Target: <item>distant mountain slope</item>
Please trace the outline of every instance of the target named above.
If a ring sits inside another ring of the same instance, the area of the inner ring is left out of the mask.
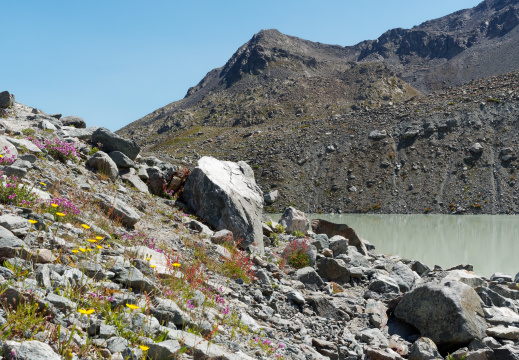
[[[200,156],[212,155],[225,160],[247,160],[254,168],[259,185],[266,191],[272,188],[280,189],[280,199],[270,210],[280,210],[291,203],[308,211],[336,211],[433,212],[479,212],[498,213],[519,211],[519,195],[514,180],[515,158],[503,162],[501,151],[517,149],[516,119],[518,114],[519,60],[519,0],[486,0],[477,6],[426,22],[411,29],[392,29],[378,38],[347,47],[321,44],[282,34],[276,30],[262,30],[237,50],[223,67],[210,71],[197,85],[189,89],[184,99],[171,103],[130,124],[118,131],[120,135],[134,139],[147,151],[172,162],[194,165]],[[478,141],[486,149],[481,158],[473,157],[468,149]],[[379,142],[367,136],[375,130],[386,130],[388,136]],[[425,191],[427,199],[419,198]]]

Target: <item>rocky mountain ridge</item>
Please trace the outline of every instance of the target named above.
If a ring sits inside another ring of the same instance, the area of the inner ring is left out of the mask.
[[[514,176],[514,160],[517,72],[516,60],[519,3],[515,1],[492,1],[488,0],[471,9],[463,10],[409,29],[392,29],[379,38],[348,47],[320,44],[282,34],[275,30],[262,30],[239,49],[223,67],[212,71],[181,100],[170,104],[119,130],[119,134],[134,139],[148,152],[152,151],[168,161],[194,166],[200,156],[211,155],[230,160],[248,160],[263,191],[279,190],[278,203],[273,203],[269,210],[281,211],[290,204],[308,211],[410,213],[514,213],[518,210]],[[469,150],[477,142],[484,150],[477,158]],[[386,132],[386,139],[381,135],[369,136],[372,131]]]

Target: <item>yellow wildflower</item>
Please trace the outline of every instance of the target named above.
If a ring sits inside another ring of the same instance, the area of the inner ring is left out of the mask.
[[[97,245],[98,250],[99,249],[100,249],[104,248],[100,245]]]
[[[155,265],[150,265],[151,268],[155,268],[157,266]]]
[[[89,308],[91,309],[79,309],[78,311],[82,314],[91,315],[96,310]]]
[[[51,206],[55,208],[59,206],[58,205],[54,203],[51,203]]]
[[[89,226],[85,224],[81,224],[82,227],[86,229],[90,229],[90,226]]]
[[[91,239],[87,239],[88,242],[93,243],[97,243],[97,240]]]
[[[38,221],[30,219],[31,220],[28,220],[31,224],[35,224],[39,222]]]
[[[87,250],[84,248],[79,248],[79,249],[81,252],[85,252]]]
[[[133,304],[126,303],[126,306],[132,310],[140,309],[140,307]]]
[[[182,266],[178,263],[173,263],[172,265],[175,267],[179,267]]]
[[[66,214],[58,212],[57,211],[56,215],[60,216],[63,217],[61,216],[66,216]]]
[[[89,252],[93,250],[91,248],[87,248],[87,249],[85,250]]]
[[[139,346],[141,350],[145,351],[149,350],[149,347],[144,345],[141,345]]]
[[[74,249],[71,251],[75,254],[79,252],[79,250],[75,249]]]
[[[104,238],[101,236],[96,236],[95,238],[98,240],[102,240]]]
[[[41,185],[46,186],[48,185],[43,182],[40,182]]]

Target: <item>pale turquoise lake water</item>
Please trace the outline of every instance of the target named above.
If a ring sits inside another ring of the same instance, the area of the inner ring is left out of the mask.
[[[495,272],[507,273],[513,276],[519,272],[519,216],[501,215],[388,215],[327,214],[309,214],[309,219],[319,218],[338,223],[344,223],[355,229],[359,236],[374,244],[378,253],[397,255],[407,259],[419,260],[432,268],[436,264],[445,268],[464,263],[473,264],[475,273],[488,277]],[[276,221],[280,219],[278,215],[271,217]]]

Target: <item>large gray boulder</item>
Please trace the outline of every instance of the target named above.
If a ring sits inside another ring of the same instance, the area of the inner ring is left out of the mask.
[[[243,239],[239,245],[244,248],[254,244],[263,252],[263,238],[261,221],[263,202],[263,193],[254,180],[254,174],[249,165],[241,161],[237,163],[218,160],[212,157],[202,157],[199,161],[197,166],[187,180],[184,187],[184,200],[208,223],[220,230],[227,229],[233,232],[235,239]]]
[[[125,139],[105,128],[101,127],[96,130],[92,135],[91,141],[96,147],[99,142],[102,146],[102,150],[107,153],[114,151],[119,151],[123,153],[127,156],[132,160],[135,160],[140,151],[140,147],[133,140]]]
[[[90,157],[86,162],[86,165],[98,170],[98,172],[108,176],[112,181],[115,181],[119,175],[117,166],[109,155],[102,151],[98,151]]]
[[[449,282],[442,285],[429,283],[415,288],[411,291],[405,294],[395,310],[395,316],[414,326],[419,330],[421,335],[430,338],[437,345],[464,345],[475,339],[481,339],[485,337],[486,324],[479,297],[475,291],[467,285],[460,282]]]
[[[310,227],[310,222],[308,218],[305,213],[292,207],[288,207],[284,212],[280,218],[279,223],[284,226],[287,233],[291,233],[294,231],[299,231],[306,235]]]
[[[6,108],[14,105],[15,99],[14,94],[11,94],[7,91],[2,91],[4,92],[0,92],[0,108]]]
[[[311,221],[312,231],[317,234],[325,234],[329,237],[332,237],[338,235],[342,236],[348,240],[349,245],[356,246],[361,246],[361,240],[354,230],[346,224],[338,224],[324,220],[320,219],[315,219]]]
[[[84,120],[80,117],[74,116],[65,116],[67,117],[62,117],[60,120],[64,126],[72,126],[79,129],[79,128],[83,129],[86,128],[86,124]]]
[[[100,205],[104,210],[109,212],[111,219],[116,219],[126,226],[131,227],[137,223],[140,219],[139,214],[130,206],[124,202],[111,196],[102,193],[93,194],[95,199],[99,200]]]

